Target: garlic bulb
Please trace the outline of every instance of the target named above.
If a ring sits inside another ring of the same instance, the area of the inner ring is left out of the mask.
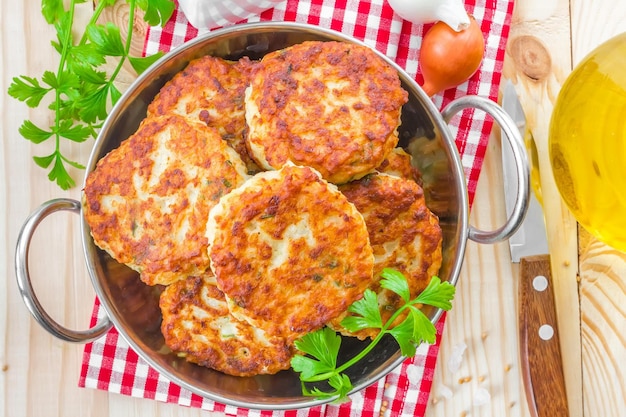
[[[430,23],[442,21],[456,31],[460,31],[467,27],[470,23],[467,11],[462,0],[388,0],[391,7],[399,16],[406,20],[419,24]]]

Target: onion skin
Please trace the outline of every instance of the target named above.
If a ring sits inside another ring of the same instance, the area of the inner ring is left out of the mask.
[[[433,25],[424,36],[419,55],[419,63],[424,80],[422,88],[429,97],[446,89],[454,87],[464,82],[472,76],[480,66],[484,55],[485,43],[482,31],[474,17],[470,16],[470,25],[458,33],[444,22],[440,21]]]

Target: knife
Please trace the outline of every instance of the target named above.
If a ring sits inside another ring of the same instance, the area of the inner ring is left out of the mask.
[[[524,221],[518,230],[509,240],[512,261],[520,264],[519,293],[519,320],[521,369],[525,392],[531,416],[536,417],[562,417],[569,416],[557,323],[557,319],[550,265],[550,260],[544,218],[541,206],[534,193],[530,193],[529,208]],[[525,116],[514,87],[508,80],[503,90],[502,107],[516,123],[528,147]],[[517,183],[512,152],[509,146],[502,146],[502,156],[505,191],[505,204],[508,215],[511,211],[515,202]]]

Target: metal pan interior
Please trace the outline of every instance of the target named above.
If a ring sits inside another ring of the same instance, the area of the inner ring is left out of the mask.
[[[160,314],[158,299],[161,289],[143,284],[134,272],[113,260],[93,244],[87,224],[83,221],[83,239],[88,268],[99,299],[121,335],[140,356],[165,377],[201,396],[223,403],[247,408],[266,409],[290,409],[314,406],[324,402],[302,395],[298,375],[291,371],[284,371],[275,375],[244,378],[231,376],[188,363],[165,349],[160,329]],[[269,52],[308,40],[359,42],[339,33],[304,24],[281,22],[269,22],[238,25],[208,33],[168,53],[134,82],[111,112],[98,137],[86,171],[91,173],[98,160],[132,134],[145,116],[147,107],[163,85],[193,59],[208,54],[234,60],[246,56],[256,60]],[[398,70],[403,86],[409,93],[409,102],[404,106],[400,130],[400,145],[413,155],[413,159],[422,174],[427,203],[433,212],[439,216],[443,232],[443,265],[440,278],[456,285],[465,248],[468,224],[468,201],[464,175],[455,143],[436,108],[415,82],[395,63],[383,57]],[[395,341],[390,338],[383,341],[366,358],[361,366],[348,372],[356,390],[360,390],[386,375],[404,360]],[[344,338],[339,360],[344,361],[363,348],[363,343],[353,338]],[[435,323],[442,312],[434,309],[426,312]]]

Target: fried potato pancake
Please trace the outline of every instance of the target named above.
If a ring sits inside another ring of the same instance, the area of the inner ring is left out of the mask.
[[[244,100],[245,90],[249,83],[250,75],[254,68],[254,62],[245,57],[238,61],[228,61],[214,56],[205,56],[191,61],[186,67],[163,86],[160,91],[148,107],[147,111],[148,117],[175,113],[195,121],[203,123],[210,127],[216,128],[226,142],[239,153],[251,173],[261,170],[248,155],[243,136],[246,125],[244,113]]]
[[[263,169],[280,169],[287,161],[317,169],[327,181],[338,184],[362,177],[379,166],[398,141],[397,131],[402,106],[407,100],[408,94],[401,86],[397,71],[367,47],[343,42],[329,42],[309,41],[268,54],[263,57],[251,80],[251,85],[246,91],[245,115],[248,126],[246,141],[250,154]]]
[[[119,262],[126,264],[140,273],[141,279],[149,285],[160,284],[166,285],[182,276],[204,274],[209,268],[205,230],[209,211],[218,201],[220,197],[240,185],[248,178],[246,168],[238,154],[225,143],[215,129],[191,122],[177,115],[146,118],[133,135],[99,161],[94,171],[88,175],[83,193],[85,218],[90,227],[95,243]]]
[[[412,156],[401,148],[394,148],[392,151],[376,170],[378,172],[396,176],[398,177],[412,180],[419,184],[421,180],[421,175],[418,169],[412,165]]]
[[[230,314],[224,294],[217,288],[214,277],[190,277],[176,282],[168,286],[160,296],[160,306],[163,317],[161,328],[167,346],[190,362],[205,366],[235,376],[251,376],[261,374],[272,374],[290,367],[290,361],[295,352],[293,347],[286,343],[284,338],[268,335],[263,331],[252,326],[246,322],[237,320]]]
[[[362,216],[338,189],[324,180],[312,168],[288,165],[279,170],[259,173],[223,198],[210,212],[207,227],[211,265],[220,289],[224,292],[233,315],[273,334],[281,335],[290,341],[318,328],[347,309],[350,304],[361,297],[363,292],[372,282],[374,260],[365,223]]]
[[[427,208],[422,188],[415,181],[380,173],[370,175],[360,180],[341,186],[340,190],[357,208],[364,216],[375,258],[374,271],[375,281],[369,288],[377,293],[383,324],[390,316],[405,302],[396,294],[379,286],[380,274],[384,268],[393,268],[403,273],[408,280],[411,297],[415,298],[428,284],[432,276],[437,275],[442,263],[442,234],[437,217]],[[345,314],[331,321],[331,327],[347,335],[356,336],[360,338],[375,337],[378,333],[378,329],[366,329],[353,334],[339,325]]]

